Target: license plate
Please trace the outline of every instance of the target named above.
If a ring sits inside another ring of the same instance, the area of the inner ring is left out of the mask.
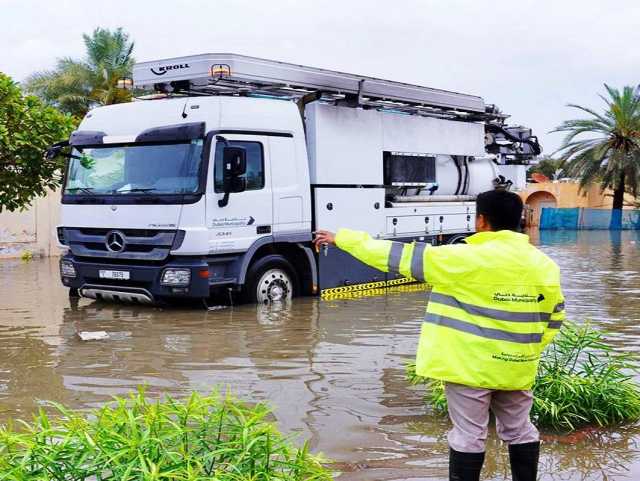
[[[110,270],[99,270],[99,277],[105,279],[126,280],[130,280],[130,271]]]

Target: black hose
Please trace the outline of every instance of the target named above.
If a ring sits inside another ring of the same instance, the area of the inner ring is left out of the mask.
[[[465,157],[463,157],[464,161],[465,171],[465,177],[464,181],[462,194],[466,195],[468,193],[470,177],[468,159],[465,155]]]
[[[452,158],[457,169],[458,174],[458,178],[456,190],[454,195],[458,195],[461,185],[462,177],[462,173],[457,156],[453,155]]]

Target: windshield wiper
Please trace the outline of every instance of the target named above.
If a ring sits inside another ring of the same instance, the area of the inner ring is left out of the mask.
[[[121,193],[140,192],[148,192],[158,190],[155,188],[129,188],[131,189],[119,190],[114,190],[113,193]]]
[[[85,194],[95,195],[93,188],[87,187],[75,187],[71,188],[67,188],[66,191],[69,192],[77,192],[79,191]]]

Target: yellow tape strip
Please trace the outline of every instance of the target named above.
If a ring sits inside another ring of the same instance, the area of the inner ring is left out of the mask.
[[[390,280],[344,286],[333,288],[323,289],[321,292],[321,298],[325,300],[333,299],[356,298],[383,295],[389,292],[414,292],[426,290],[430,287],[425,283],[418,283],[414,278],[400,278]]]

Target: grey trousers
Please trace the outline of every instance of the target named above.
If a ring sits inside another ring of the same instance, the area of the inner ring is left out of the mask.
[[[493,412],[496,419],[496,427],[499,438],[507,444],[521,444],[539,441],[539,432],[531,422],[529,416],[533,401],[532,391],[500,391],[476,388],[452,383],[447,383],[445,387],[449,416],[454,426],[448,435],[448,441],[451,448],[459,452],[474,453],[484,452],[488,430],[489,416],[489,411]]]

